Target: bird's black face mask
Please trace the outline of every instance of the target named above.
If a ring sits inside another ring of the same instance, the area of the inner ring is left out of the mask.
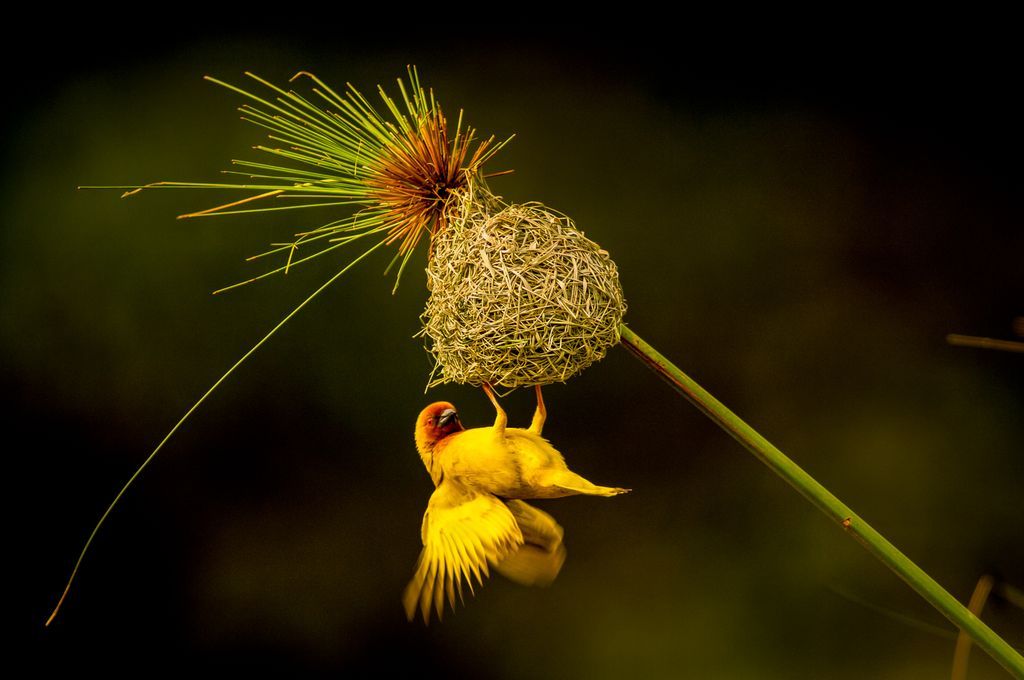
[[[459,421],[457,413],[454,409],[446,409],[438,416],[437,427],[443,431],[450,431],[459,425]]]

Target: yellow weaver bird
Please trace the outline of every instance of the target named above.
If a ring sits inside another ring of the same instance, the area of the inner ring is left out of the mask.
[[[442,619],[445,598],[453,608],[456,594],[463,601],[463,581],[473,590],[472,577],[481,585],[491,566],[509,579],[525,585],[549,585],[557,576],[564,561],[563,530],[551,516],[520,499],[553,498],[576,495],[616,496],[630,489],[597,486],[568,469],[563,456],[540,435],[547,415],[540,386],[536,386],[537,406],[529,429],[507,427],[507,417],[489,386],[483,387],[498,413],[493,426],[465,430],[452,403],[436,401],[418,415],[415,431],[416,448],[436,487],[423,518],[421,536],[424,546],[414,575],[405,590],[403,601],[408,619],[412,620],[418,607],[425,623],[429,622],[432,607]]]

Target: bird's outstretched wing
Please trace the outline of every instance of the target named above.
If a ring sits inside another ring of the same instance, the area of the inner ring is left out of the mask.
[[[563,544],[564,530],[550,515],[520,500],[510,500],[505,503],[513,515],[523,535],[524,543],[514,552],[497,565],[496,569],[504,576],[522,585],[531,586],[549,586],[558,575],[566,557],[566,550]]]
[[[484,576],[489,576],[489,565],[497,565],[524,543],[523,536],[513,514],[505,504],[495,496],[475,491],[453,480],[444,479],[431,496],[422,526],[423,549],[414,575],[404,591],[403,602],[408,619],[413,619],[418,605],[425,623],[429,622],[431,606],[437,611],[438,619],[442,618],[445,596],[453,607],[456,592],[463,598],[462,583],[464,579],[472,592],[472,576],[482,585]]]

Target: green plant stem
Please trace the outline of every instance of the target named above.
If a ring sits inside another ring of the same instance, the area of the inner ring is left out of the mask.
[[[1016,678],[1024,678],[1024,657],[953,597],[925,572],[841,501],[740,418],[623,324],[620,329],[622,345],[685,397],[694,405],[835,522],[953,623]]]

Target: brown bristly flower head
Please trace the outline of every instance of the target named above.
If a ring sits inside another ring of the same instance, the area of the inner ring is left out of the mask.
[[[449,143],[447,122],[439,105],[422,113],[415,128],[408,130],[404,145],[389,148],[383,155],[381,167],[367,174],[364,180],[380,205],[387,206],[393,216],[394,225],[388,233],[388,243],[400,242],[399,253],[403,255],[415,248],[425,233],[431,237],[447,227],[447,206],[453,195],[467,189],[471,177],[478,173],[494,138],[480,142],[469,157],[471,136],[457,134]]]
[[[300,71],[291,81],[304,77],[312,82],[311,95],[283,89],[251,73],[245,74],[271,91],[263,97],[211,77],[206,79],[245,96],[250,102],[240,107],[242,119],[268,130],[273,146],[259,145],[254,148],[283,160],[284,164],[237,160],[226,174],[246,176],[246,183],[159,182],[142,186],[122,187],[128,196],[142,189],[181,188],[232,189],[250,194],[242,199],[180,216],[194,218],[278,210],[344,206],[346,214],[314,229],[296,233],[292,241],[271,244],[272,249],[248,259],[252,260],[275,254],[285,259],[283,264],[263,274],[217,292],[236,287],[294,267],[354,241],[377,234],[374,247],[397,244],[397,252],[388,268],[400,261],[398,277],[424,235],[431,237],[447,227],[446,206],[454,195],[466,189],[471,178],[483,178],[482,166],[512,137],[498,144],[493,136],[477,141],[475,129],[463,125],[461,110],[455,128],[451,128],[434,93],[421,87],[416,67],[408,67],[408,83],[397,81],[401,96],[396,100],[377,87],[386,111],[380,112],[350,83],[342,96],[312,74]]]

